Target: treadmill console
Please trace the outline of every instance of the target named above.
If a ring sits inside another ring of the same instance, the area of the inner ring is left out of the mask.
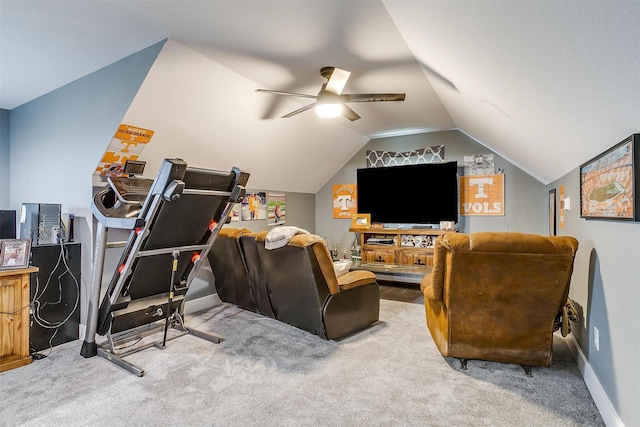
[[[117,198],[121,202],[127,204],[142,204],[145,200],[149,192],[154,181],[146,178],[130,177],[108,177],[107,179]]]

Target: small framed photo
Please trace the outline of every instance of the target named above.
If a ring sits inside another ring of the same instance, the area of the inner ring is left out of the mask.
[[[29,266],[30,248],[31,243],[30,239],[8,239],[4,240],[1,240],[0,253],[0,269],[10,269],[25,268]]]
[[[352,220],[352,228],[369,228],[371,227],[371,223],[370,214],[364,214],[358,213],[353,215]]]
[[[454,231],[455,229],[455,222],[453,221],[440,221],[440,229],[444,231]]]

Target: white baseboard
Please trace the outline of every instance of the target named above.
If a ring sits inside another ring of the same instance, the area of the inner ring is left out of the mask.
[[[207,310],[222,304],[222,303],[217,293],[202,297],[185,301],[185,305],[184,312],[185,315],[196,313],[200,311]]]
[[[624,427],[624,425],[610,401],[607,395],[573,335],[566,336],[566,342],[575,360],[596,405],[607,427]]]

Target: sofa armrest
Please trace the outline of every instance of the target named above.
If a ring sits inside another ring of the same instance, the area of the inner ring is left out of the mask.
[[[434,284],[432,279],[432,274],[428,274],[423,277],[420,284],[420,288],[425,298],[431,300],[441,301],[443,298],[443,293],[441,287],[439,290]]]
[[[432,271],[423,278],[421,282],[420,287],[425,297],[432,300],[443,300],[444,290],[445,271],[447,252],[452,248],[452,244],[449,240],[453,241],[453,247],[464,247],[468,245],[468,238],[460,239],[459,233],[447,233],[438,237],[435,242],[434,249],[434,254]]]
[[[356,287],[376,282],[376,278],[374,273],[369,271],[363,270],[354,270],[356,271],[351,271],[337,278],[340,291],[342,291]]]

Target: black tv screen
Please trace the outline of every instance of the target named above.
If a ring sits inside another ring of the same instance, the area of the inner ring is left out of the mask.
[[[458,222],[458,189],[457,162],[436,163],[361,169],[357,169],[357,205],[358,213],[371,214],[371,223],[380,223],[404,225],[411,224],[438,224],[442,221],[453,221]]]

